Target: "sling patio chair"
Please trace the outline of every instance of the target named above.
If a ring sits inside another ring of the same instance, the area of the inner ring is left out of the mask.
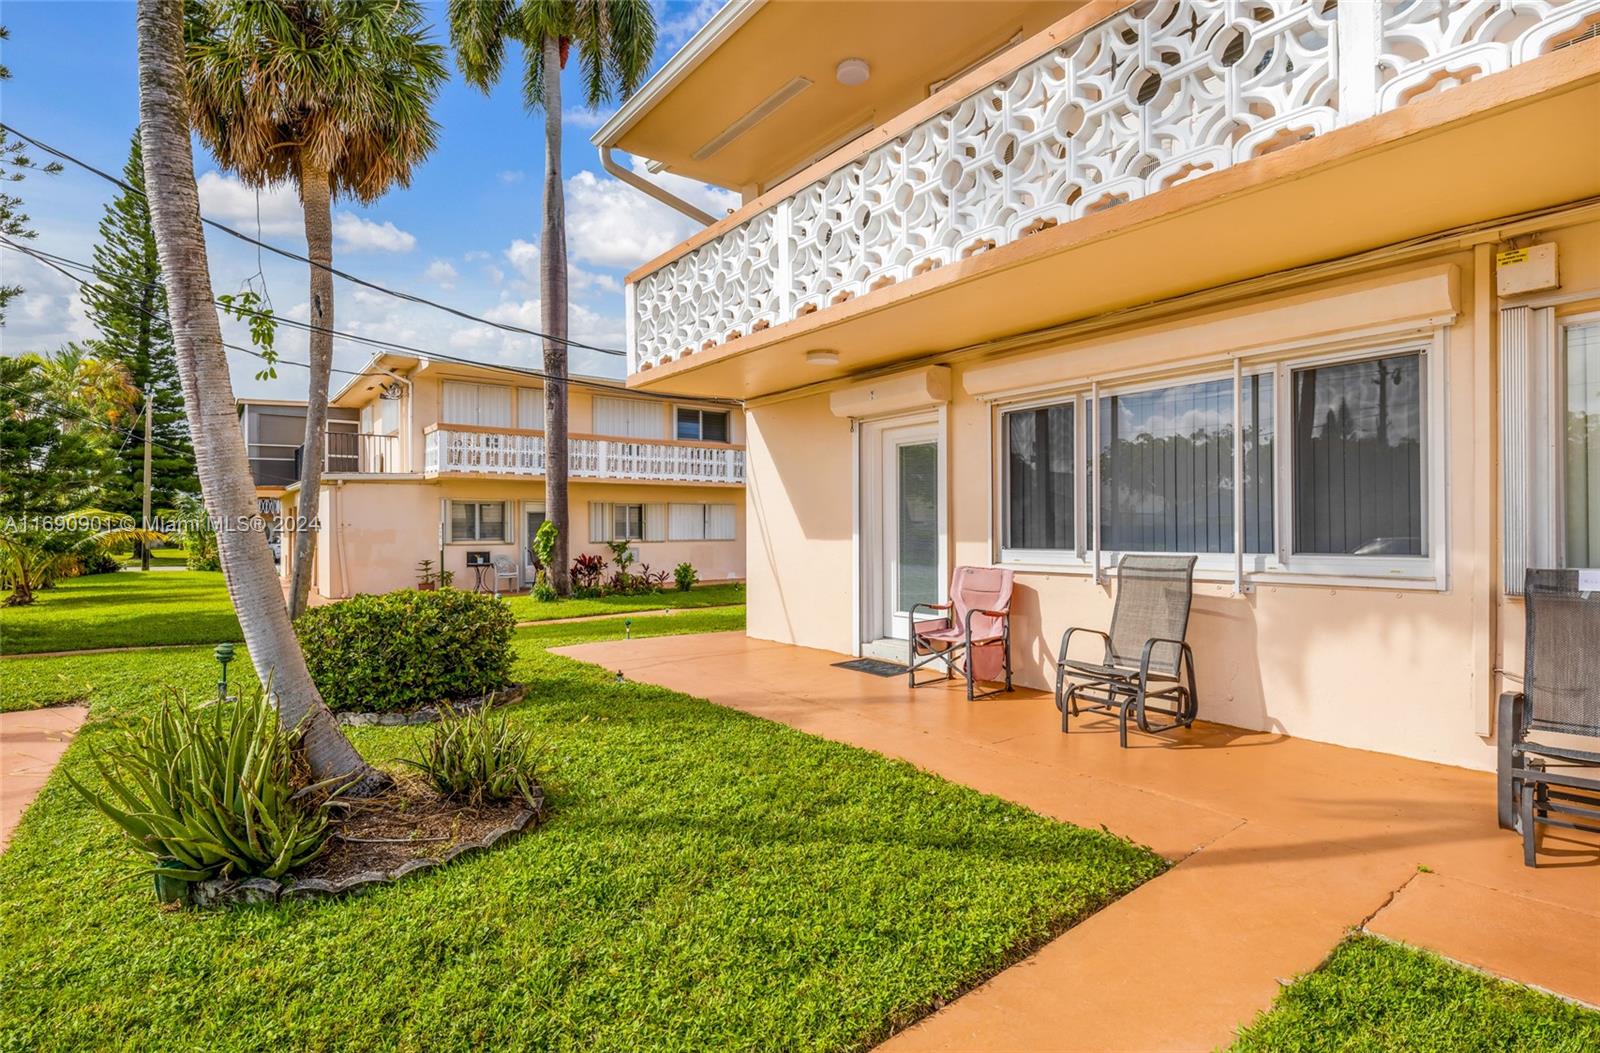
[[[1069,628],[1062,637],[1056,665],[1055,704],[1061,714],[1061,729],[1064,734],[1081,707],[1119,712],[1121,747],[1126,747],[1130,714],[1141,731],[1155,733],[1192,725],[1197,707],[1192,650],[1185,641],[1192,600],[1194,556],[1125,555],[1118,564],[1115,603],[1108,633],[1080,627]],[[1104,650],[1099,662],[1069,658],[1070,639],[1081,631],[1101,638]],[[1152,723],[1149,714],[1172,718],[1164,723]],[[1151,705],[1152,701],[1167,703],[1173,708]]]
[[[1501,694],[1496,731],[1498,746],[1498,818],[1501,826],[1522,834],[1525,865],[1535,866],[1539,824],[1600,833],[1600,582],[1580,581],[1594,572],[1528,569],[1525,581],[1526,652],[1523,691]]]
[[[974,682],[1004,680],[1004,691],[1012,691],[1009,612],[1013,588],[1013,572],[1006,569],[964,566],[955,568],[950,587],[950,602],[939,604],[917,603],[910,610],[908,681],[911,688],[917,687],[916,670],[942,660],[947,675],[923,684],[954,678],[958,657],[965,677],[968,701],[999,693],[999,688],[975,697]],[[945,612],[937,617],[918,620],[918,611]]]

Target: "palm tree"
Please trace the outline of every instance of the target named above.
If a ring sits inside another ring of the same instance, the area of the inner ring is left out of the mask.
[[[167,293],[179,372],[207,513],[220,525],[218,543],[227,585],[253,663],[264,684],[270,682],[280,721],[287,727],[303,726],[307,760],[316,779],[346,776],[356,780],[355,792],[366,793],[386,783],[386,777],[369,768],[341,733],[311,679],[284,603],[264,532],[236,528],[257,519],[257,507],[211,286],[199,210],[186,101],[183,28],[184,0],[139,0],[137,11],[139,94],[144,168],[153,229]]]
[[[524,99],[529,109],[544,111],[546,161],[539,261],[541,318],[544,339],[546,470],[546,512],[558,533],[549,571],[551,585],[562,595],[570,593],[569,558],[567,367],[568,301],[564,200],[561,163],[562,101],[560,77],[572,45],[577,45],[585,104],[592,109],[620,97],[631,96],[645,77],[654,51],[656,28],[649,0],[449,0],[448,16],[458,64],[468,82],[486,92],[500,79],[507,41],[516,41],[522,48]]]
[[[408,186],[412,171],[435,147],[437,128],[428,111],[439,86],[448,76],[442,47],[427,41],[422,9],[417,0],[205,0],[188,5],[186,29],[190,116],[197,131],[221,167],[235,173],[246,186],[265,187],[292,181],[299,190],[310,261],[310,378],[298,506],[307,517],[316,515],[325,451],[326,419],[334,321],[331,201],[344,194],[369,204],[395,185]],[[290,594],[291,617],[298,617],[307,604],[316,531],[297,530]]]

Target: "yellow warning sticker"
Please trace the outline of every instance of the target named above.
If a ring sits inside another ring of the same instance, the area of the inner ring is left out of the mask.
[[[1497,254],[1496,259],[1496,266],[1501,267],[1523,263],[1530,257],[1527,248],[1504,251]]]

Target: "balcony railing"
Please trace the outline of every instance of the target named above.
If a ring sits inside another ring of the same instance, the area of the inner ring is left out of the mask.
[[[745,480],[745,452],[742,447],[674,441],[575,436],[569,438],[569,475],[574,478],[679,482],[709,484],[743,484]],[[441,425],[428,429],[425,438],[424,473],[429,476],[457,473],[536,477],[546,473],[546,439],[542,432],[514,429]]]
[[[399,436],[353,432],[331,429],[326,433],[324,455],[324,473],[385,474],[400,473],[406,470],[401,461]],[[295,446],[293,452],[291,483],[300,478],[304,452],[304,446]],[[262,485],[261,476],[256,476],[257,485]]]
[[[629,368],[632,373],[700,352],[1039,232],[1211,173],[1505,69],[1599,32],[1600,0],[1359,0],[1145,0],[1124,9],[638,280],[630,289]]]

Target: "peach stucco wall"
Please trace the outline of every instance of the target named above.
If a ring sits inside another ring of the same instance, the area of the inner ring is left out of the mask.
[[[1388,281],[1401,282],[1426,269],[1454,268],[1455,315],[1444,331],[1445,383],[1446,584],[1263,581],[1244,595],[1233,596],[1231,577],[1200,582],[1189,634],[1197,656],[1201,716],[1207,720],[1477,768],[1494,767],[1489,716],[1495,694],[1508,684],[1497,670],[1521,670],[1522,608],[1500,592],[1497,439],[1497,310],[1487,244],[1340,278],[1293,294],[1307,305],[1300,318],[1346,335],[1361,323],[1345,298],[1316,320],[1317,293],[1367,288],[1375,310]],[[748,411],[749,634],[848,653],[855,647],[852,421],[832,415],[826,391],[758,403]],[[1204,359],[1226,365],[1228,352],[1270,343],[1273,335],[1230,329],[1238,347],[1194,346],[1197,328],[1243,306],[1265,310],[1286,298],[1282,294],[1009,357],[1019,376],[1075,378]],[[994,563],[993,406],[969,395],[963,381],[972,369],[994,370],[994,358],[955,359],[948,425],[949,554],[953,565]],[[1018,571],[1013,650],[1021,684],[1047,686],[1059,637],[1068,625],[1106,626],[1113,592],[1082,572]],[[1560,248],[1564,291],[1594,290],[1592,303],[1575,294],[1572,302],[1600,307],[1600,223],[1545,232]]]
[[[541,501],[545,493],[541,482],[461,479],[428,482],[358,479],[328,483],[322,491],[322,521],[327,526],[317,550],[316,592],[327,598],[388,591],[415,585],[417,561],[430,558],[438,567],[441,500],[513,501],[513,539],[506,543],[446,542],[443,566],[455,573],[455,585],[469,588],[475,578],[465,564],[468,550],[509,555],[521,565],[524,526],[520,501]],[[732,541],[635,541],[640,561],[655,570],[669,570],[684,560],[696,566],[701,582],[742,580],[745,560],[743,496],[739,488],[611,484],[573,485],[568,492],[574,526],[572,552],[609,555],[604,546],[588,542],[588,502],[633,503],[727,503],[735,506],[736,539]]]

